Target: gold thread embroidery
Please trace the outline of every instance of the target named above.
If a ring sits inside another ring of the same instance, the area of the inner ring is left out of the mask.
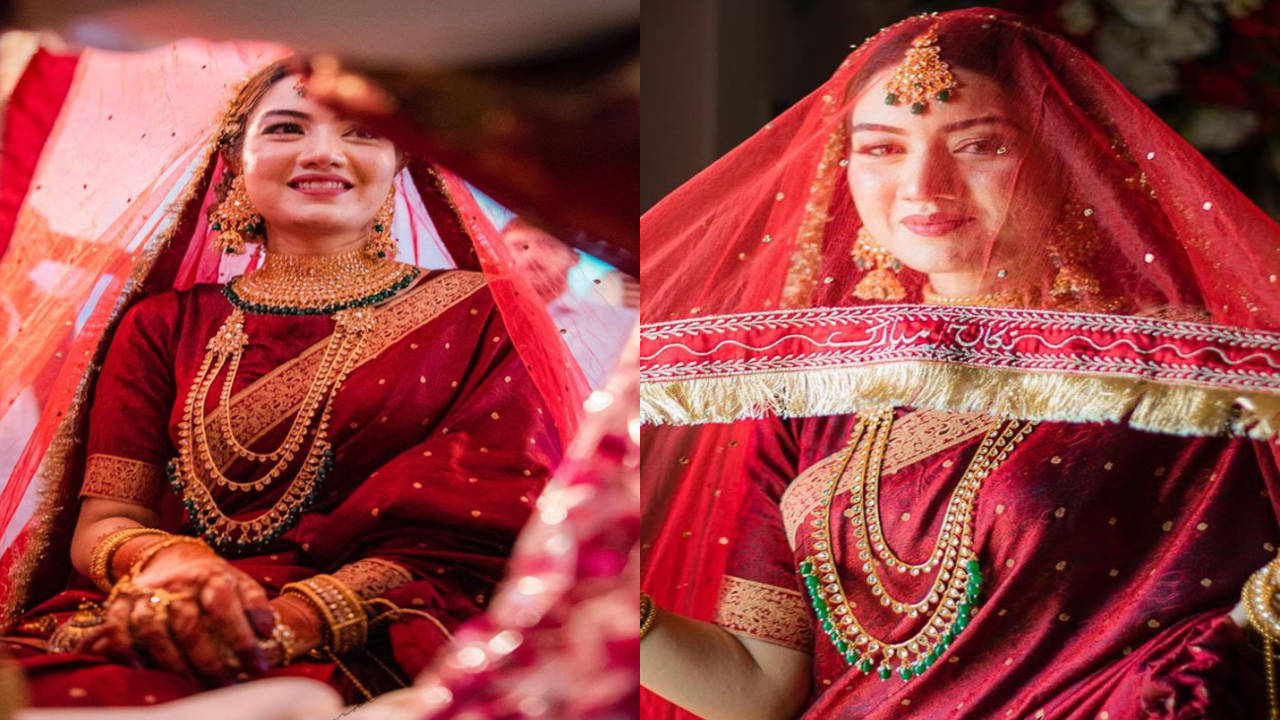
[[[293,416],[301,405],[327,342],[328,337],[307,349],[297,358],[268,373],[237,393],[231,400],[231,422],[240,437],[247,438],[246,444],[251,445],[284,420]],[[365,340],[367,349],[354,367],[353,371],[376,357],[410,332],[436,317],[484,286],[483,276],[478,272],[454,271],[428,281],[407,295],[378,309],[373,329]],[[225,472],[236,457],[230,450],[225,437],[218,430],[225,407],[220,406],[207,415],[209,448],[220,470]]]
[[[813,630],[811,618],[804,598],[799,592],[726,574],[720,592],[714,622],[735,633],[796,649],[808,651],[812,646]]]
[[[411,581],[413,577],[409,570],[397,563],[379,558],[365,558],[343,566],[335,572],[334,576],[348,586],[362,599],[366,600],[383,596],[387,591]]]
[[[90,496],[107,498],[132,503],[153,509],[157,508],[166,490],[164,468],[160,465],[108,454],[96,453],[86,458],[84,480],[79,493],[81,497]]]
[[[816,169],[814,179],[809,189],[809,198],[797,230],[794,248],[784,285],[780,308],[806,307],[813,304],[812,296],[821,267],[823,241],[826,225],[831,220],[830,205],[840,173],[839,162],[847,146],[847,132],[842,123],[829,137]]]
[[[911,412],[896,420],[892,427],[883,461],[882,475],[888,476],[914,463],[980,436],[990,427],[991,416],[980,413],[946,412],[922,409]],[[829,478],[831,464],[841,460],[842,449],[808,467],[790,483],[780,502],[788,543],[794,549],[799,545],[798,532],[803,529],[805,519],[820,503],[823,483]],[[837,494],[846,496],[849,490],[843,486]]]

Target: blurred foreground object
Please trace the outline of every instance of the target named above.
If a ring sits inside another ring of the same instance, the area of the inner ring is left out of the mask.
[[[560,720],[618,720],[638,718],[639,628],[636,620],[639,570],[639,420],[636,364],[638,335],[634,335],[606,389],[594,392],[584,404],[588,414],[564,461],[538,501],[537,510],[516,545],[507,580],[495,596],[487,614],[467,624],[455,634],[455,644],[410,688],[390,693],[346,716],[352,720],[507,720],[542,717]]]
[[[634,0],[449,0],[420,4],[373,0],[356,4],[329,0],[259,3],[165,0],[128,7],[106,0],[59,4],[23,0],[13,10],[16,21],[29,26],[58,25],[70,40],[113,49],[137,49],[188,36],[216,39],[267,38],[305,52],[331,53],[316,63],[312,89],[322,97],[380,127],[401,147],[447,165],[500,202],[577,248],[589,252],[632,275],[638,275],[639,153],[639,3]]]

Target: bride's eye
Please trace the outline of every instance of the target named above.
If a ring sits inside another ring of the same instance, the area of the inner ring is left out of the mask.
[[[379,139],[381,136],[366,126],[358,125],[350,128],[347,134],[361,139],[367,139],[372,140]]]
[[[279,122],[268,126],[263,130],[263,134],[302,134],[303,130],[301,124],[294,122]]]
[[[1008,150],[1008,145],[997,138],[981,138],[963,142],[956,148],[956,152],[981,155],[1004,155]]]
[[[873,143],[857,147],[857,153],[876,157],[900,154],[904,151],[901,146],[893,143]]]

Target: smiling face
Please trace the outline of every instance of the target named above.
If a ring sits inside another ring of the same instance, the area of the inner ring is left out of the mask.
[[[374,134],[359,123],[336,115],[331,109],[298,94],[294,87],[298,75],[289,75],[270,87],[251,112],[246,124],[240,161],[248,196],[265,221],[268,238],[274,250],[325,252],[353,249],[367,237],[374,215],[387,198],[397,166],[396,150],[390,141]],[[330,245],[326,247],[278,247],[277,238],[304,246],[309,238]],[[331,247],[336,239],[343,247]]]
[[[946,277],[960,278],[961,293],[990,292],[994,287],[1029,281],[1026,275],[1043,270],[1043,260],[1030,239],[1044,238],[1054,219],[1051,213],[1036,211],[1050,206],[1061,193],[1027,132],[1018,124],[1020,119],[995,81],[983,75],[959,69],[953,71],[959,84],[948,102],[931,101],[923,115],[912,115],[905,104],[886,105],[884,86],[892,71],[877,75],[854,102],[850,117],[851,152],[846,173],[857,212],[873,238],[908,267],[927,274],[938,290],[951,295],[943,285]]]

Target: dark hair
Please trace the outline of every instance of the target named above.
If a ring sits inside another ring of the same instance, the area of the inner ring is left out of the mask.
[[[294,56],[290,56],[274,62],[260,69],[243,82],[225,110],[217,137],[218,150],[226,164],[238,172],[248,118],[269,89],[287,76],[303,72],[305,65],[304,59]]]

